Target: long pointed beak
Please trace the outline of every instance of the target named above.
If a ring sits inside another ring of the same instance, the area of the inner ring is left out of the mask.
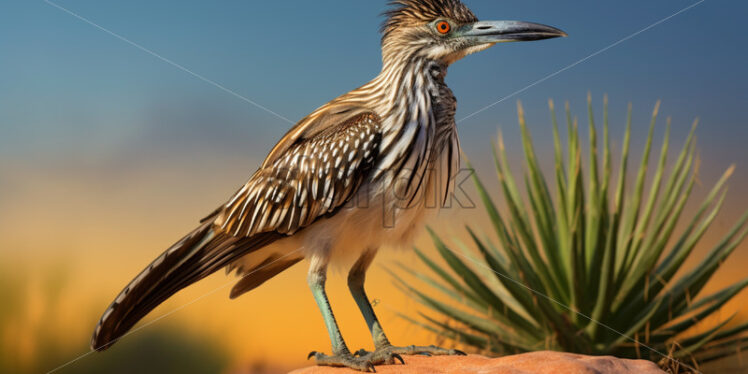
[[[519,21],[481,21],[463,26],[461,31],[460,36],[467,38],[476,43],[494,43],[516,41],[530,41],[561,37],[567,37],[566,33],[556,28],[545,25]]]

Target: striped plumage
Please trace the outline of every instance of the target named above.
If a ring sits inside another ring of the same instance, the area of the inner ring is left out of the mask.
[[[367,84],[333,100],[302,119],[273,148],[259,169],[227,202],[203,220],[198,228],[161,255],[127,286],[104,313],[92,339],[92,348],[102,350],[122,336],[143,316],[174,293],[221,268],[236,272],[242,278],[231,291],[231,298],[241,295],[305,258],[310,260],[310,285],[323,313],[333,344],[334,357],[317,354],[317,363],[366,369],[384,359],[373,357],[363,363],[352,357],[339,333],[323,289],[327,264],[345,258],[358,259],[349,277],[351,289],[380,347],[386,340],[363,292],[363,276],[378,248],[383,245],[401,246],[408,243],[429,205],[448,198],[453,177],[459,167],[459,146],[454,119],[456,99],[444,81],[449,64],[469,54],[489,47],[500,40],[486,39],[487,28],[459,0],[393,0],[382,30],[383,68],[379,75]],[[394,353],[390,352],[384,361],[391,361]]]
[[[220,230],[235,236],[250,237],[259,233],[271,231],[289,235],[310,224],[323,215],[332,214],[354,194],[375,164],[378,155],[381,138],[380,129],[380,120],[375,114],[368,112],[353,117],[326,132],[288,148],[267,167],[261,168],[235,195],[222,209],[215,223]]]

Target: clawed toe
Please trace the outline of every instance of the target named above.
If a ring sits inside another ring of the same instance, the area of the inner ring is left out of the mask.
[[[447,349],[439,347],[433,345],[427,346],[419,346],[412,345],[404,347],[392,347],[392,352],[400,354],[411,355],[424,355],[428,356],[445,355],[455,355],[464,356],[467,354],[462,351],[454,349]]]
[[[401,364],[405,364],[404,360],[399,354],[395,353],[393,353],[392,356],[393,362],[392,362],[394,365],[394,359],[395,359],[399,360]]]
[[[366,372],[376,372],[373,362],[366,357],[355,357],[349,353],[345,353],[337,355],[333,355],[329,356],[316,351],[311,351],[308,356],[307,359],[314,357],[317,365],[322,366],[343,367],[347,367],[356,370]]]
[[[466,356],[465,352],[454,349],[447,349],[435,346],[417,346],[413,345],[404,347],[399,347],[388,345],[372,351],[361,349],[352,354],[347,352],[341,354],[329,356],[319,352],[315,351],[310,352],[307,359],[314,357],[317,365],[323,366],[346,367],[365,372],[376,372],[374,365],[379,365],[383,364],[390,365],[397,364],[397,360],[402,364],[406,363],[401,355],[424,355],[428,356],[437,355],[453,355]]]
[[[355,352],[353,356],[358,356],[364,359],[368,360],[372,363],[376,365],[385,364],[389,365],[396,364],[396,361],[400,361],[401,364],[405,364],[405,362],[401,355],[390,349],[395,347],[386,347],[384,348],[378,349],[372,352],[361,349]]]

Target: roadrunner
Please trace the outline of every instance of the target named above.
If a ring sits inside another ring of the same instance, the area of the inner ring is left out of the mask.
[[[125,287],[104,313],[94,331],[91,347],[100,351],[109,347],[150,311],[176,292],[222,268],[241,277],[231,291],[231,299],[240,296],[304,259],[309,261],[308,284],[323,316],[332,344],[332,355],[311,352],[318,365],[345,366],[364,371],[373,371],[376,364],[391,364],[403,354],[463,355],[457,350],[434,347],[398,347],[390,344],[364,291],[365,274],[379,248],[407,246],[425,215],[430,195],[446,201],[459,164],[460,151],[455,122],[456,100],[445,82],[448,67],[457,60],[501,42],[537,40],[565,36],[562,31],[549,26],[517,21],[479,21],[460,0],[397,0],[391,2],[382,29],[382,71],[372,81],[329,102],[298,122],[275,146],[257,171],[227,202],[201,221],[198,227],[159,256]],[[343,340],[325,292],[327,265],[344,262],[353,263],[348,276],[348,285],[373,337],[376,350],[351,353]]]

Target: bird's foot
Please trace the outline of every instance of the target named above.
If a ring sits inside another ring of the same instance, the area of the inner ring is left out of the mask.
[[[403,347],[399,347],[390,345],[387,345],[376,349],[373,353],[362,349],[353,354],[360,357],[396,357],[402,361],[401,355],[424,355],[428,356],[437,355],[467,355],[463,352],[455,349],[446,349],[432,345],[428,346],[418,346],[412,345]]]
[[[307,359],[314,357],[315,361],[318,366],[346,367],[363,372],[376,372],[374,365],[375,363],[370,359],[366,357],[354,357],[351,353],[347,352],[329,356],[319,352],[313,351],[308,355]]]
[[[394,352],[397,347],[391,346],[387,346],[371,352],[362,349],[353,354],[362,358],[368,360],[374,364],[377,365],[383,364],[390,365],[396,364],[396,360],[402,364],[406,364],[403,359],[398,352]]]

